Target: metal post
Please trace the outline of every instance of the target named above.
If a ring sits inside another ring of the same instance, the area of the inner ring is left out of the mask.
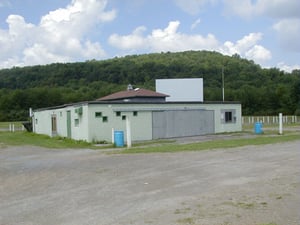
[[[224,83],[224,67],[222,67],[222,98],[224,103],[225,97],[224,94],[225,96]]]

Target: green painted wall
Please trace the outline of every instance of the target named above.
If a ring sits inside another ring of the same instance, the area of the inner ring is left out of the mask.
[[[91,104],[89,107],[89,141],[101,141],[105,140],[111,142],[112,140],[112,129],[124,132],[124,137],[126,137],[126,122],[125,118],[129,118],[131,127],[132,140],[152,140],[152,119],[151,112],[143,112],[135,111],[134,107],[130,106],[126,107],[126,111],[122,110],[119,105],[113,104],[115,105],[95,105]],[[132,111],[128,111],[129,107]]]

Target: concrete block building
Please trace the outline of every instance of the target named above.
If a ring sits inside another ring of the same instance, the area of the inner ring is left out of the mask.
[[[237,102],[214,102],[192,101],[165,101],[169,95],[149,90],[138,88],[133,88],[130,84],[127,89],[101,98],[94,101],[82,102],[34,110],[32,118],[33,128],[34,132],[51,136],[60,136],[78,140],[84,140],[90,142],[95,142],[104,141],[111,142],[113,138],[113,131],[123,131],[126,137],[126,119],[130,122],[131,141],[138,141],[191,136],[229,132],[236,132],[242,130],[241,115],[241,104]]]

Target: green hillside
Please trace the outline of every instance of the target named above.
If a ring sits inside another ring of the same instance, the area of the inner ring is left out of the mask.
[[[225,100],[232,101],[241,101],[244,115],[271,115],[280,112],[287,114],[300,113],[300,71],[296,70],[291,73],[285,73],[276,68],[263,69],[252,61],[240,58],[239,55],[225,56],[217,52],[201,51],[188,51],[188,52],[135,55],[99,61],[93,60],[85,62],[71,63],[59,63],[41,66],[6,69],[0,70],[0,121],[11,120],[22,120],[28,118],[28,107],[38,108],[88,100],[92,100],[119,90],[123,90],[130,83],[136,86],[155,90],[155,79],[162,78],[204,78],[204,100],[209,101],[222,101],[222,68],[224,69],[225,85]]]

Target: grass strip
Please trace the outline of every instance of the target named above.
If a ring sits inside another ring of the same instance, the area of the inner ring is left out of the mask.
[[[128,149],[123,150],[117,153],[143,153],[166,152],[193,151],[224,148],[231,148],[244,146],[251,145],[257,145],[272,144],[297,140],[300,140],[300,133],[289,133],[282,135],[276,135],[270,136],[262,135],[258,137],[252,138],[243,138],[223,140],[215,140],[185,144],[178,144],[174,142],[163,141],[156,143],[160,145],[150,146],[136,147]],[[13,145],[17,145],[21,146],[28,145],[38,146],[48,148],[56,148],[60,149],[67,148],[74,148],[102,149],[108,147],[97,147],[93,144],[85,141],[78,141],[66,138],[60,137],[56,137],[52,138],[46,135],[42,135],[28,132],[24,131],[24,132],[18,131],[20,132],[0,132],[0,146]],[[113,146],[107,146],[110,148]]]
[[[28,145],[38,146],[42,147],[51,148],[61,148],[59,149],[66,148],[94,148],[94,146],[90,143],[84,141],[80,141],[72,140],[67,138],[57,137],[52,138],[48,136],[27,132],[26,131],[22,132],[21,131],[19,132],[0,132],[0,146],[7,145],[21,146]]]
[[[132,148],[121,151],[121,153],[141,153],[168,152],[191,151],[195,151],[213,149],[228,148],[232,148],[245,146],[250,145],[258,145],[273,144],[283,142],[287,142],[291,141],[300,140],[300,134],[294,134],[283,135],[269,136],[263,136],[252,138],[246,138],[226,140],[215,140],[186,144],[169,144],[157,146],[153,146],[140,148]]]

